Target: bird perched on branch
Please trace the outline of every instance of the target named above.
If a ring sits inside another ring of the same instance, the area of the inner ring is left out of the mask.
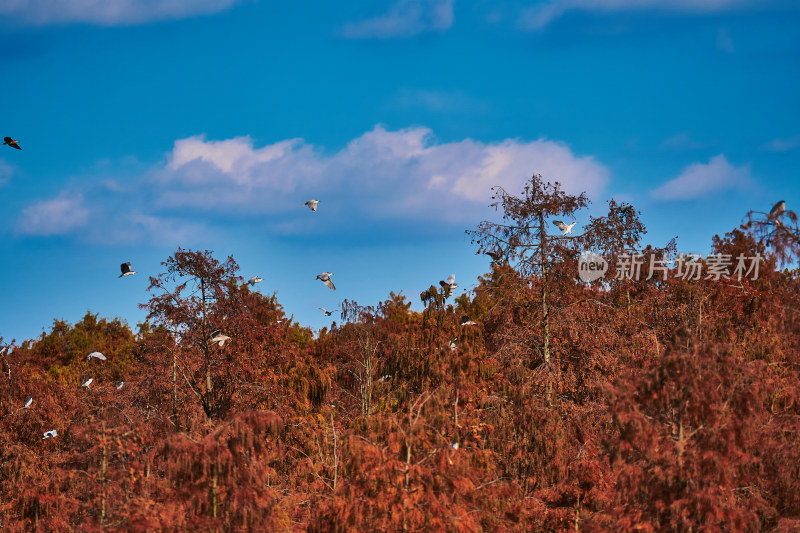
[[[43,440],[49,438],[53,438],[58,436],[58,434],[56,430],[54,429],[55,430],[51,430],[44,433]]]
[[[786,207],[786,203],[783,199],[773,206],[771,210],[768,215],[768,220],[777,220],[785,211]]]

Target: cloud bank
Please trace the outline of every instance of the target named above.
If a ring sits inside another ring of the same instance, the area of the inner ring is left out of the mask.
[[[437,142],[431,130],[422,126],[392,131],[378,126],[350,141],[344,148],[332,154],[301,139],[289,139],[259,147],[247,136],[217,141],[198,136],[177,140],[163,163],[143,175],[137,183],[123,187],[109,186],[107,181],[82,193],[93,200],[87,204],[95,206],[90,217],[81,202],[68,203],[63,197],[38,203],[24,211],[19,226],[23,233],[38,235],[62,227],[61,233],[78,228],[81,222],[103,230],[108,241],[171,235],[175,237],[200,235],[231,220],[258,220],[276,233],[297,233],[334,230],[308,226],[315,223],[302,203],[311,198],[320,200],[320,210],[337,219],[337,228],[352,224],[396,224],[420,227],[441,224],[472,226],[487,216],[492,186],[501,186],[513,194],[519,193],[533,173],[540,173],[549,181],[560,181],[566,191],[577,193],[585,191],[591,196],[601,193],[608,181],[609,170],[589,156],[576,156],[565,144],[549,140],[523,141],[515,138],[489,143],[466,139],[450,142]],[[47,225],[41,215],[51,203],[61,218],[68,219],[71,205],[77,211],[68,223]],[[118,228],[113,234],[108,227]]]
[[[73,23],[87,23],[105,26],[134,25],[154,21],[177,19],[220,12],[229,9],[243,0],[60,0],[0,0],[0,16],[7,17],[38,25]]]
[[[650,193],[652,197],[663,200],[690,200],[706,196],[716,192],[744,187],[751,183],[750,166],[735,167],[728,162],[724,156],[720,154],[710,159],[709,163],[694,163],[685,168],[679,176],[665,183]]]
[[[453,0],[398,0],[385,14],[375,18],[349,23],[342,28],[341,33],[344,37],[352,39],[380,39],[410,37],[429,32],[446,30],[452,26],[454,17],[453,12]]]

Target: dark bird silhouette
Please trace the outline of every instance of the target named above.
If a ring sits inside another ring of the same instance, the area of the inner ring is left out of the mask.
[[[13,139],[10,137],[6,136],[5,138],[4,136],[4,143],[1,144],[3,145],[7,145],[11,147],[16,149],[21,150],[21,147],[18,145],[18,141]]]
[[[136,272],[131,269],[131,263],[129,262],[125,262],[127,263],[122,263],[120,267],[122,272],[120,276],[118,277],[122,277],[132,275],[136,273]]]

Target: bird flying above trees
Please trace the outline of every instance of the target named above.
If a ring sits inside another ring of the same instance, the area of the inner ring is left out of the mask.
[[[223,347],[225,342],[231,339],[230,337],[226,335],[219,331],[215,331],[211,333],[210,342],[214,343],[214,342],[218,343],[218,347]]]
[[[314,213],[317,209],[317,206],[319,202],[320,201],[312,199],[304,203],[304,205],[308,206],[310,210],[314,211]]]
[[[465,315],[461,317],[460,325],[462,326],[473,325],[477,325],[477,323],[472,320],[466,315]]]
[[[263,281],[263,279],[257,275],[254,276],[248,280],[248,283],[252,286],[259,282]]]
[[[455,281],[455,274],[450,274],[452,275],[448,276],[447,280],[443,280],[439,282],[440,286],[444,288],[446,287],[452,290],[458,287],[458,285]]]
[[[331,316],[333,313],[334,312],[339,310],[337,309],[330,311],[324,308],[320,307],[317,308],[321,310],[322,310],[324,314],[324,316]]]
[[[498,251],[491,251],[489,252],[485,252],[485,255],[489,255],[493,262],[500,262],[503,256],[502,252]]]
[[[131,265],[130,261],[125,263],[120,264],[121,271],[121,275],[118,277],[122,277],[132,275],[136,273],[136,272],[131,269]]]
[[[89,378],[86,382],[83,383],[81,387],[88,388],[90,388],[89,387],[93,381],[93,378]]]
[[[32,404],[33,402],[33,398],[31,397],[29,397],[26,401],[23,407],[24,409],[28,409]]]
[[[335,286],[331,279],[332,273],[328,272],[324,272],[318,275],[314,278],[321,280],[328,288],[332,290],[336,290]]]
[[[553,221],[553,224],[557,226],[563,233],[565,235],[573,232],[573,228],[576,224],[576,222],[571,223],[573,224],[568,225],[566,224],[562,221]]]
[[[58,436],[58,434],[56,430],[54,429],[55,430],[51,430],[44,433],[43,440],[47,439],[48,438],[53,438]]]
[[[4,141],[1,145],[7,145],[11,147],[16,149],[21,150],[21,148],[18,144],[18,141],[13,139],[10,137],[6,136],[5,138],[4,136]]]
[[[89,354],[87,359],[89,362],[93,358],[95,358],[101,360],[107,360],[106,356],[101,353],[97,351],[96,351]]]

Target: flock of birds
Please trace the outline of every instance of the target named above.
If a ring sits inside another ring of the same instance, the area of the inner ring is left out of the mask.
[[[779,219],[786,211],[786,202],[782,200],[775,204],[768,214],[768,223],[772,223],[777,227],[783,227]],[[232,338],[217,330],[210,333],[209,342],[214,343],[221,347]],[[332,280],[333,272],[323,272],[315,277],[331,290],[337,290]],[[446,280],[442,280],[438,283],[448,294],[458,287],[453,273]],[[556,220],[552,223],[561,231],[564,236],[571,234],[577,222],[568,225],[564,221]],[[132,268],[130,261],[120,264],[121,273],[120,278],[137,274]],[[492,259],[492,264],[500,263],[503,259],[502,251],[490,251],[485,253]],[[20,150],[19,141],[7,136],[1,146],[5,145]],[[87,356],[90,363],[94,359],[101,361],[107,360],[106,356],[100,352],[94,351]],[[317,212],[319,200],[311,199],[303,203],[313,212]],[[462,327],[478,324],[465,315],[459,320]],[[53,429],[43,433],[43,439],[53,438],[58,436],[57,430]],[[256,274],[247,281],[251,287],[264,280]],[[339,309],[329,310],[322,307],[317,307],[323,312],[323,316],[328,317]],[[29,397],[21,409],[29,409],[34,403],[33,397]],[[451,351],[456,351],[458,337],[454,337],[449,343]],[[91,377],[82,384],[81,388],[89,388],[94,381]],[[115,386],[118,391],[124,386],[125,381],[118,381]],[[453,442],[450,446],[457,450],[459,446],[457,442]],[[0,354],[4,354],[9,347],[4,347],[0,350]],[[391,376],[383,376],[382,381]]]

